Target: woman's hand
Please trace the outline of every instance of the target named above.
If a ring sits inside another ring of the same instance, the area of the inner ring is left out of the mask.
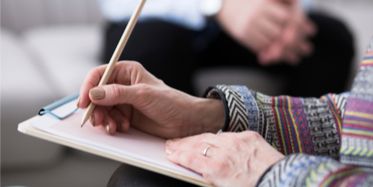
[[[216,18],[226,31],[237,41],[244,46],[257,54],[259,61],[262,65],[270,65],[285,62],[291,64],[297,64],[302,57],[309,55],[313,51],[311,43],[308,41],[309,37],[315,34],[316,30],[314,25],[307,17],[299,4],[299,0],[229,0],[223,1],[223,7]]]
[[[118,131],[124,132],[128,130],[130,126],[151,134],[166,138],[171,138],[182,137],[207,132],[216,132],[223,127],[224,119],[224,110],[222,102],[218,100],[198,98],[179,91],[168,86],[144,69],[142,65],[136,62],[125,61],[117,64],[107,85],[99,87],[97,86],[105,70],[105,66],[101,66],[94,69],[87,76],[81,88],[78,107],[85,108],[92,102],[96,105],[90,120],[93,126],[106,126],[107,131],[112,134]]]
[[[168,159],[171,161],[201,174],[205,180],[215,186],[255,186],[261,176],[269,167],[283,158],[284,156],[265,141],[258,133],[250,131],[239,133],[221,133],[216,135],[209,133],[185,138],[176,140],[169,140],[166,144],[166,151]]]
[[[249,49],[255,52],[259,52],[268,47],[273,41],[278,39],[283,34],[283,30],[286,26],[291,15],[289,6],[280,1],[270,0],[225,0],[223,3],[223,9],[217,14],[217,19],[226,31],[237,41]]]
[[[258,53],[259,61],[261,64],[266,65],[276,64],[282,62],[284,62],[293,65],[299,63],[302,58],[309,55],[313,52],[313,46],[309,40],[312,36],[316,34],[316,26],[306,16],[304,12],[297,1],[291,3],[289,11],[291,17],[279,38],[272,42],[273,43],[263,50]]]

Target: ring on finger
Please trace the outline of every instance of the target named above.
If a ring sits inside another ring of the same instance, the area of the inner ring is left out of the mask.
[[[202,155],[206,157],[207,157],[208,150],[212,147],[210,146],[206,146],[206,148],[202,151]]]

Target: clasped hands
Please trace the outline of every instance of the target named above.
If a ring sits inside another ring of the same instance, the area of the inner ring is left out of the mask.
[[[124,133],[132,127],[153,135],[169,139],[166,143],[165,150],[168,160],[201,174],[206,181],[215,186],[254,186],[262,174],[273,164],[282,159],[283,155],[266,142],[258,133],[249,131],[240,133],[225,133],[215,134],[224,126],[224,106],[220,100],[195,97],[169,87],[161,80],[152,75],[140,63],[129,61],[117,63],[107,85],[96,87],[105,70],[105,65],[94,68],[87,76],[81,88],[78,107],[85,109],[91,101],[96,105],[90,120],[92,126],[104,126],[107,132],[112,135],[116,133]]]
[[[304,57],[312,53],[313,49],[312,44],[307,40],[316,33],[316,29],[313,23],[306,17],[304,12],[300,6],[299,0],[225,0],[223,3],[223,8],[217,16],[217,20],[227,32],[237,41],[247,48],[256,53],[260,64],[265,65],[277,64],[282,62],[294,65],[298,63]]]

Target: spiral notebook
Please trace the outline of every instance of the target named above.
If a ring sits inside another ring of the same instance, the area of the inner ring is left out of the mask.
[[[148,170],[191,183],[202,186],[208,186],[200,175],[173,163],[167,160],[164,148],[165,144],[165,140],[139,131],[135,129],[130,129],[128,133],[119,133],[114,136],[108,135],[103,128],[97,127],[92,127],[92,125],[88,124],[82,128],[80,126],[80,121],[82,117],[83,111],[76,109],[77,96],[70,96],[55,102],[41,109],[38,115],[19,124],[17,129],[22,133],[79,150],[107,158]]]

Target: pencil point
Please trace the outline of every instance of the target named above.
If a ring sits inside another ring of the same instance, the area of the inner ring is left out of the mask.
[[[84,126],[87,120],[87,119],[86,115],[82,120],[81,124],[81,128]]]

